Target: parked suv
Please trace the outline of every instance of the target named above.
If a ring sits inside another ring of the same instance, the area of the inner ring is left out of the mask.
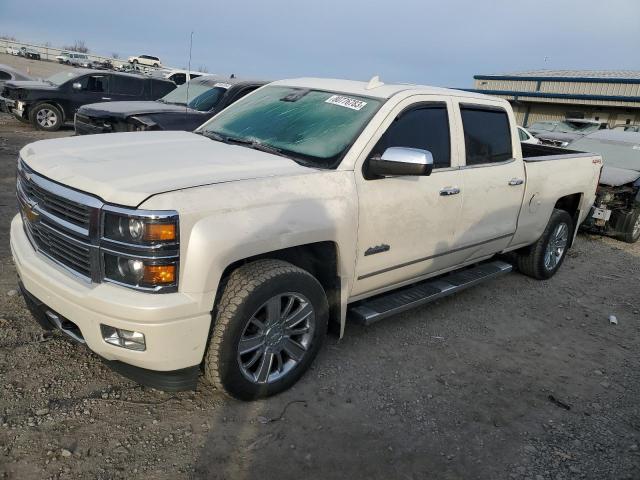
[[[43,130],[54,131],[60,128],[65,121],[72,121],[76,111],[80,106],[98,101],[135,100],[154,100],[162,97],[175,88],[175,84],[167,80],[123,73],[109,72],[93,70],[77,70],[58,73],[42,81],[10,81],[5,83],[0,99],[5,103],[5,108],[19,120],[32,123],[35,127]]]
[[[31,48],[25,47],[24,46],[19,49],[19,56],[29,59],[37,60],[41,60],[41,56],[39,52]]]
[[[138,64],[150,66],[157,68],[163,66],[159,58],[154,56],[146,55],[140,55],[136,56],[129,57],[128,61],[132,64]]]
[[[84,67],[89,67],[91,64],[88,55],[82,53],[70,52],[62,52],[61,54],[55,57],[58,62],[62,64]]]
[[[83,106],[77,111],[74,122],[76,134],[103,133],[150,130],[183,130],[192,131],[214,115],[228,106],[266,83],[262,81],[241,80],[236,78],[230,79],[214,76],[202,76],[180,86],[157,101],[137,101],[98,103]]]

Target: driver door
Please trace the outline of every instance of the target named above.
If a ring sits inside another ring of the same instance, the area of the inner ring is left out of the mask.
[[[458,168],[459,156],[454,139],[452,105],[448,99],[435,96],[414,96],[399,104],[387,118],[364,161],[362,171],[355,172],[359,201],[359,217],[356,274],[351,297],[373,293],[447,268],[455,263],[451,252],[462,205],[461,174]],[[433,172],[428,176],[404,176],[373,178],[367,174],[368,161],[373,156],[380,155],[388,147],[406,147],[430,150],[434,159]]]
[[[71,96],[71,102],[72,116],[80,106],[87,104],[108,101],[112,100],[109,94],[109,86],[110,74],[90,74],[74,80],[73,84],[80,83],[80,88],[72,87],[73,92]]]

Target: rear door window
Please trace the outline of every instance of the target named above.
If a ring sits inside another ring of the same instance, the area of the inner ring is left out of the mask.
[[[123,76],[115,75],[112,78],[111,92],[115,94],[137,96],[142,95],[144,86],[144,79],[140,78],[131,78]]]
[[[464,131],[466,154],[466,165],[470,166],[502,162],[513,158],[512,149],[510,124],[506,111],[497,108],[469,105],[461,105],[461,112]]]

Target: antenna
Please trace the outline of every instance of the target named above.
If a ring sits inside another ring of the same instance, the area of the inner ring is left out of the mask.
[[[186,99],[185,108],[185,114],[186,114],[188,110],[189,96],[189,89],[191,66],[192,49],[193,41],[193,31],[191,31],[190,38],[189,56],[187,77]]]
[[[378,75],[376,75],[371,78],[366,87],[366,90],[370,90],[373,89],[378,88],[384,85],[384,83],[380,80]]]

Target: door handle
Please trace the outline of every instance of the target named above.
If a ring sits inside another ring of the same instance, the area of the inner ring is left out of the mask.
[[[109,97],[102,97],[102,100],[111,100],[111,98]]]
[[[508,182],[509,186],[516,186],[521,185],[525,182],[523,181],[525,180],[517,178],[513,178]]]
[[[455,195],[460,193],[460,189],[456,187],[447,187],[440,190],[440,196],[448,196]]]

